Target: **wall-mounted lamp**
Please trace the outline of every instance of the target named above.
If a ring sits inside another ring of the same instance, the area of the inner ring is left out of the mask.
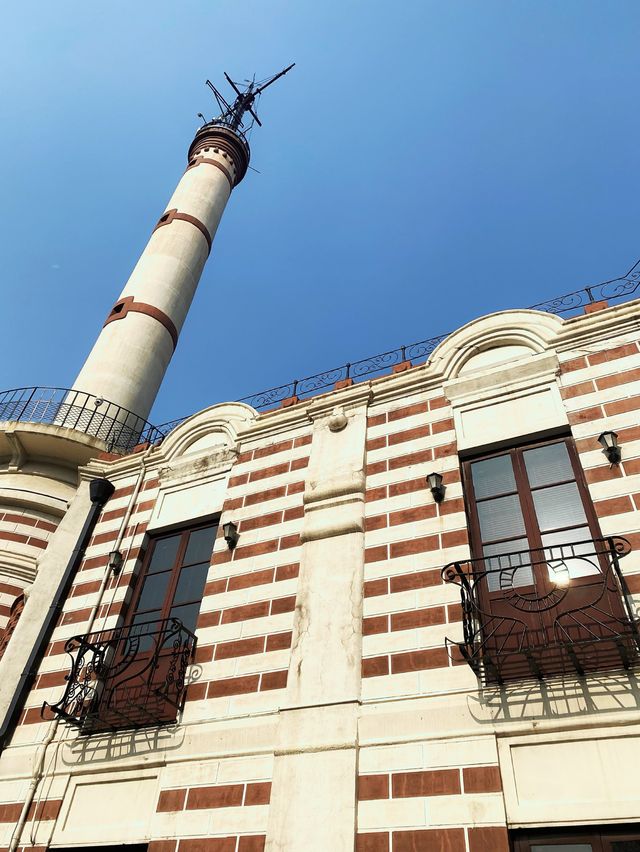
[[[230,521],[223,525],[223,534],[230,550],[234,549],[239,539],[239,535],[237,530],[237,526],[234,522]]]
[[[427,481],[433,497],[436,503],[439,503],[443,501],[445,493],[445,488],[443,484],[443,478],[441,474],[432,471],[427,477]]]
[[[598,440],[602,446],[606,456],[611,465],[620,463],[621,459],[621,449],[618,444],[618,434],[612,431],[605,431],[599,436]]]
[[[109,553],[108,567],[112,570],[114,574],[118,574],[122,567],[123,563],[123,557],[122,553],[118,550],[114,550]]]

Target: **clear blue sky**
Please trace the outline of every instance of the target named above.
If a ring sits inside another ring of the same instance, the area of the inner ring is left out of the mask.
[[[639,179],[640,3],[631,0],[403,0],[394,4],[372,0],[202,0],[10,4],[3,11],[0,53],[2,132],[0,139],[3,323],[0,389],[25,385],[70,385],[183,170],[198,111],[214,112],[205,78],[267,76],[294,60],[298,66],[262,99],[263,126],[253,134],[253,172],[233,194],[192,309],[151,419],[156,423],[450,329],[489,311],[526,305],[624,272],[640,255]]]

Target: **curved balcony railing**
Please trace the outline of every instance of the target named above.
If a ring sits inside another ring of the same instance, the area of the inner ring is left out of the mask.
[[[485,684],[572,674],[633,668],[640,663],[640,636],[619,562],[631,549],[626,539],[617,537],[560,544],[451,563],[442,569],[443,580],[459,585],[463,617],[463,641],[447,641]]]
[[[41,423],[63,427],[96,437],[104,442],[110,452],[128,453],[141,443],[159,443],[165,434],[134,413],[120,406],[82,391],[63,388],[41,387],[28,387],[8,390],[0,393],[0,422],[20,422]]]
[[[89,733],[170,723],[175,721],[178,713],[183,707],[187,685],[186,674],[196,648],[196,637],[175,617],[156,622],[145,622],[73,637],[66,642],[65,649],[72,660],[64,694],[56,704],[43,704],[43,717],[47,708],[85,733]]]

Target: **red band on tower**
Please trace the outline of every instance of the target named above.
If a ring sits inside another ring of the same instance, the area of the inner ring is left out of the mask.
[[[207,242],[209,251],[211,250],[212,242],[211,236],[206,226],[197,218],[188,214],[179,212],[176,208],[165,212],[158,222],[154,229],[154,232],[162,227],[170,224],[176,220],[186,221],[198,228],[205,238]]]
[[[135,302],[134,297],[126,297],[117,301],[112,309],[105,322],[103,327],[112,322],[125,318],[129,312],[136,312],[144,314],[151,317],[161,323],[172,337],[174,351],[178,341],[178,332],[176,327],[170,317],[158,308],[149,304],[140,302]]]

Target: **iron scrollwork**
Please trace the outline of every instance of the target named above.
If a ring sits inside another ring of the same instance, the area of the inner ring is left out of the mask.
[[[148,422],[134,413],[114,403],[84,392],[72,389],[48,387],[14,388],[0,393],[0,421],[42,423],[81,432],[102,439],[110,452],[129,453],[139,444],[144,442],[157,443],[162,439],[161,433]]]
[[[102,437],[113,452],[129,452],[139,443],[159,444],[175,428],[188,418],[178,418],[155,427],[130,412],[78,391],[53,388],[21,388],[0,393],[0,420],[25,420],[63,425]],[[440,334],[425,340],[375,355],[247,396],[239,400],[261,411],[268,410],[288,399],[303,398],[331,388],[338,382],[349,379],[355,381],[381,373],[406,361],[412,365],[430,357],[435,348],[450,335]],[[618,301],[633,295],[640,286],[640,260],[625,275],[532,305],[529,309],[560,315],[570,315],[598,301]]]
[[[559,675],[632,668],[640,662],[640,636],[619,562],[631,550],[628,541],[620,537],[575,542],[451,563],[442,569],[443,581],[459,585],[462,610],[462,641],[447,640],[486,684]]]
[[[146,622],[70,638],[64,649],[72,659],[64,696],[55,704],[44,704],[52,711],[85,733],[140,727],[172,722],[182,708],[186,692],[186,674],[195,650],[196,638],[178,619],[171,618],[158,622]]]

